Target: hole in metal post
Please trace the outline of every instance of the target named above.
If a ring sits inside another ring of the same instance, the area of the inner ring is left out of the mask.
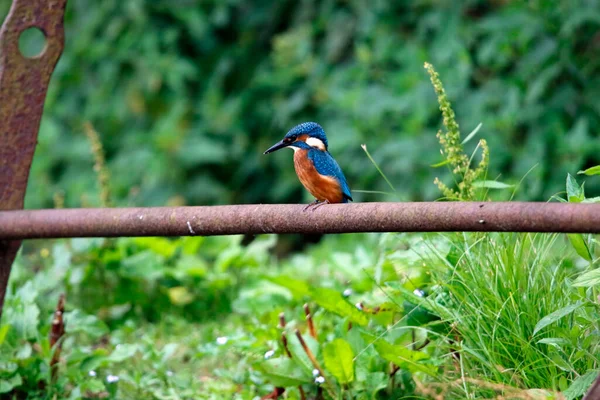
[[[42,54],[45,48],[46,44],[46,38],[43,32],[39,29],[35,27],[32,27],[25,30],[20,34],[19,39],[19,50],[22,55],[27,58],[33,58]]]

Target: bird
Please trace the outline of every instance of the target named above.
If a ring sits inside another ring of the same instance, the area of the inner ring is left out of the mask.
[[[304,211],[313,206],[313,211],[324,204],[339,203],[346,203],[353,200],[351,192],[345,177],[338,164],[328,151],[328,141],[324,130],[317,122],[305,122],[297,125],[287,132],[283,139],[266,150],[263,154],[268,154],[283,148],[291,148],[294,152],[294,165],[297,176],[305,188],[315,197],[314,201],[305,207]]]

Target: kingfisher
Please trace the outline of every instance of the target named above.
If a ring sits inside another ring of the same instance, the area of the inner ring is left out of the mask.
[[[283,139],[265,151],[264,155],[286,147],[291,148],[294,152],[294,165],[297,176],[305,188],[315,197],[315,201],[306,206],[305,210],[314,205],[313,211],[322,204],[339,203],[346,203],[352,200],[351,192],[344,175],[338,164],[328,151],[328,142],[325,132],[321,126],[314,122],[305,122],[294,127],[285,135]]]

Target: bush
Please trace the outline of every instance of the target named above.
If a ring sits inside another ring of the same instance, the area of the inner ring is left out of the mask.
[[[99,133],[106,150],[112,188],[118,204],[140,205],[293,202],[310,200],[295,178],[289,155],[263,156],[261,152],[299,121],[317,120],[330,135],[331,151],[346,173],[352,189],[387,190],[386,185],[358,147],[366,142],[375,159],[402,191],[400,199],[435,199],[438,195],[431,183],[435,173],[428,166],[439,161],[439,154],[432,150],[440,118],[422,64],[430,60],[448,83],[448,92],[466,132],[483,122],[482,134],[496,151],[490,169],[518,179],[534,167],[519,194],[522,198],[543,200],[561,189],[564,173],[599,164],[600,142],[592,139],[600,116],[596,100],[600,95],[597,31],[600,19],[600,7],[596,1],[568,1],[431,3],[425,1],[395,2],[279,2],[270,6],[258,1],[186,2],[108,0],[94,6],[74,1],[68,2],[66,50],[54,75],[43,120],[27,203],[29,207],[50,206],[54,192],[64,193],[66,206],[98,204],[91,157],[82,127],[89,120]],[[358,201],[373,199],[378,195],[358,193]]]

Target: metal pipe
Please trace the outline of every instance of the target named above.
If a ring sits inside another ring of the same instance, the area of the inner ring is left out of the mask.
[[[137,208],[14,210],[0,212],[0,240],[78,237],[159,236],[175,236],[292,233],[409,232],[480,231],[591,233],[600,233],[600,204],[545,203],[523,202],[421,202],[417,203],[361,203],[325,205],[314,210],[304,210],[305,206],[288,204]]]

